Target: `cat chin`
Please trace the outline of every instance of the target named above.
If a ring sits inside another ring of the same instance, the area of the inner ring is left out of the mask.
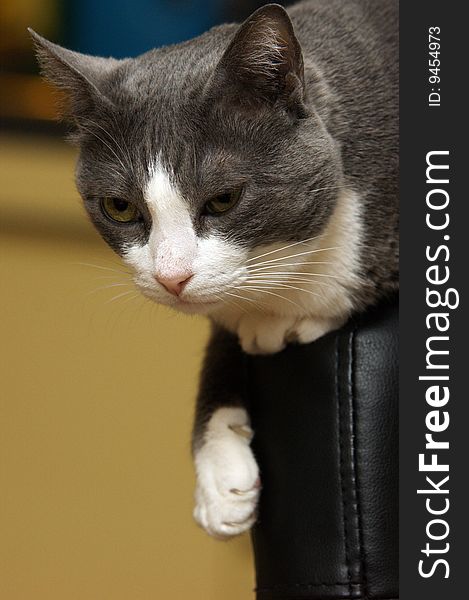
[[[222,303],[219,301],[207,302],[197,302],[177,301],[170,307],[177,311],[185,314],[196,315],[208,315],[221,306]]]
[[[140,285],[136,284],[142,294],[151,301],[157,304],[163,305],[182,313],[194,315],[198,314],[203,315],[207,315],[220,308],[224,304],[219,300],[190,300],[182,298],[178,298],[170,297],[168,301],[162,298],[147,286]]]

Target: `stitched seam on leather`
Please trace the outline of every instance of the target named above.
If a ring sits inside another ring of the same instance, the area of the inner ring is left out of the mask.
[[[267,587],[260,587],[256,588],[256,591],[266,591],[278,589],[283,589],[303,587],[305,588],[318,587],[344,587],[349,588],[349,582],[338,582],[336,583],[300,583],[278,584],[273,584]],[[357,583],[353,583],[351,586],[359,588],[361,584]]]
[[[338,425],[338,432],[339,472],[341,495],[344,541],[344,546],[345,560],[347,572],[349,593],[352,593],[352,576],[350,566],[350,551],[348,541],[348,526],[346,506],[346,492],[344,482],[344,465],[343,458],[344,454],[342,428],[342,414],[341,391],[339,382],[340,378],[339,371],[340,371],[339,334],[335,339],[335,376],[336,398]]]
[[[293,590],[295,584],[292,584],[291,587],[286,585],[285,588],[281,588],[277,589],[268,587],[269,588],[255,588],[254,591],[258,593],[282,591],[283,593],[287,592],[291,589]],[[352,600],[399,600],[399,598],[394,596],[392,597],[374,597],[373,599],[366,597],[362,595],[358,596],[354,595]],[[351,600],[351,596],[346,597],[344,596],[339,599],[342,600]],[[353,585],[359,586],[359,584],[355,584]],[[344,584],[347,586],[348,588],[348,584]],[[334,585],[331,586],[334,587]]]
[[[357,426],[358,414],[357,415],[354,381],[355,351],[355,338],[356,328],[354,328],[349,335],[349,376],[348,378],[349,392],[352,404],[352,467],[354,486],[354,490],[356,501],[356,508],[359,542],[359,553],[362,570],[363,590],[365,599],[368,597],[367,560],[364,544],[361,494],[359,488],[360,483],[359,478],[357,455],[358,449]]]
[[[255,588],[254,591],[258,593],[281,591],[283,592],[287,592],[291,589],[293,589],[296,584],[290,584],[292,585],[285,584],[285,587],[276,589],[277,588],[271,587]],[[400,600],[399,597],[391,596],[393,597],[380,597],[376,596],[374,600]],[[359,596],[353,596],[354,600],[367,600],[367,597],[361,595]],[[347,597],[341,597],[340,600],[351,600],[351,596]],[[330,584],[334,588],[336,584]],[[339,585],[343,585],[348,586],[348,584],[338,584]],[[326,588],[330,585],[326,584]],[[353,585],[359,586],[359,584],[355,584]],[[308,586],[310,584],[304,584]]]

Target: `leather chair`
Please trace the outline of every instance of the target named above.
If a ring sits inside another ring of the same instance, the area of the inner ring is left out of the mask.
[[[305,346],[291,345],[277,355],[248,358],[248,381],[251,415],[255,433],[253,447],[260,465],[263,486],[259,509],[259,520],[252,532],[257,578],[257,600],[330,599],[368,599],[393,600],[398,598],[398,305],[396,299],[354,318],[341,329]]]

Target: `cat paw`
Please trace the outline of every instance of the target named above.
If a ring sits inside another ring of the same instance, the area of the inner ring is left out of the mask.
[[[195,499],[194,519],[205,531],[217,539],[227,539],[247,531],[256,521],[256,509],[260,492],[259,470],[249,444],[253,434],[247,422],[247,415],[245,409],[223,408],[216,411],[208,424],[203,445],[195,453],[195,463],[197,479]]]
[[[288,334],[288,341],[303,344],[308,344],[320,338],[329,332],[339,328],[345,321],[345,319],[328,319],[306,318],[297,321]]]
[[[243,351],[249,354],[271,354],[279,352],[285,348],[288,340],[288,335],[294,323],[294,319],[287,317],[270,317],[254,315],[247,315],[241,318],[238,328],[238,337]]]

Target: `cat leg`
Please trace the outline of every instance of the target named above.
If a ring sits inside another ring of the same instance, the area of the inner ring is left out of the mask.
[[[193,452],[196,475],[196,483],[194,516],[197,523],[211,535],[220,539],[225,539],[248,530],[256,520],[256,509],[260,491],[259,470],[250,446],[253,434],[246,409],[243,405],[243,378],[244,358],[236,337],[222,330],[215,329],[208,347],[199,392],[193,438]]]
[[[260,487],[258,467],[250,447],[252,435],[246,410],[241,408],[226,407],[217,409],[207,425],[202,446],[195,452],[194,457],[197,479],[194,516],[197,523],[213,536],[222,539],[239,534],[249,529],[256,521],[256,509]]]

